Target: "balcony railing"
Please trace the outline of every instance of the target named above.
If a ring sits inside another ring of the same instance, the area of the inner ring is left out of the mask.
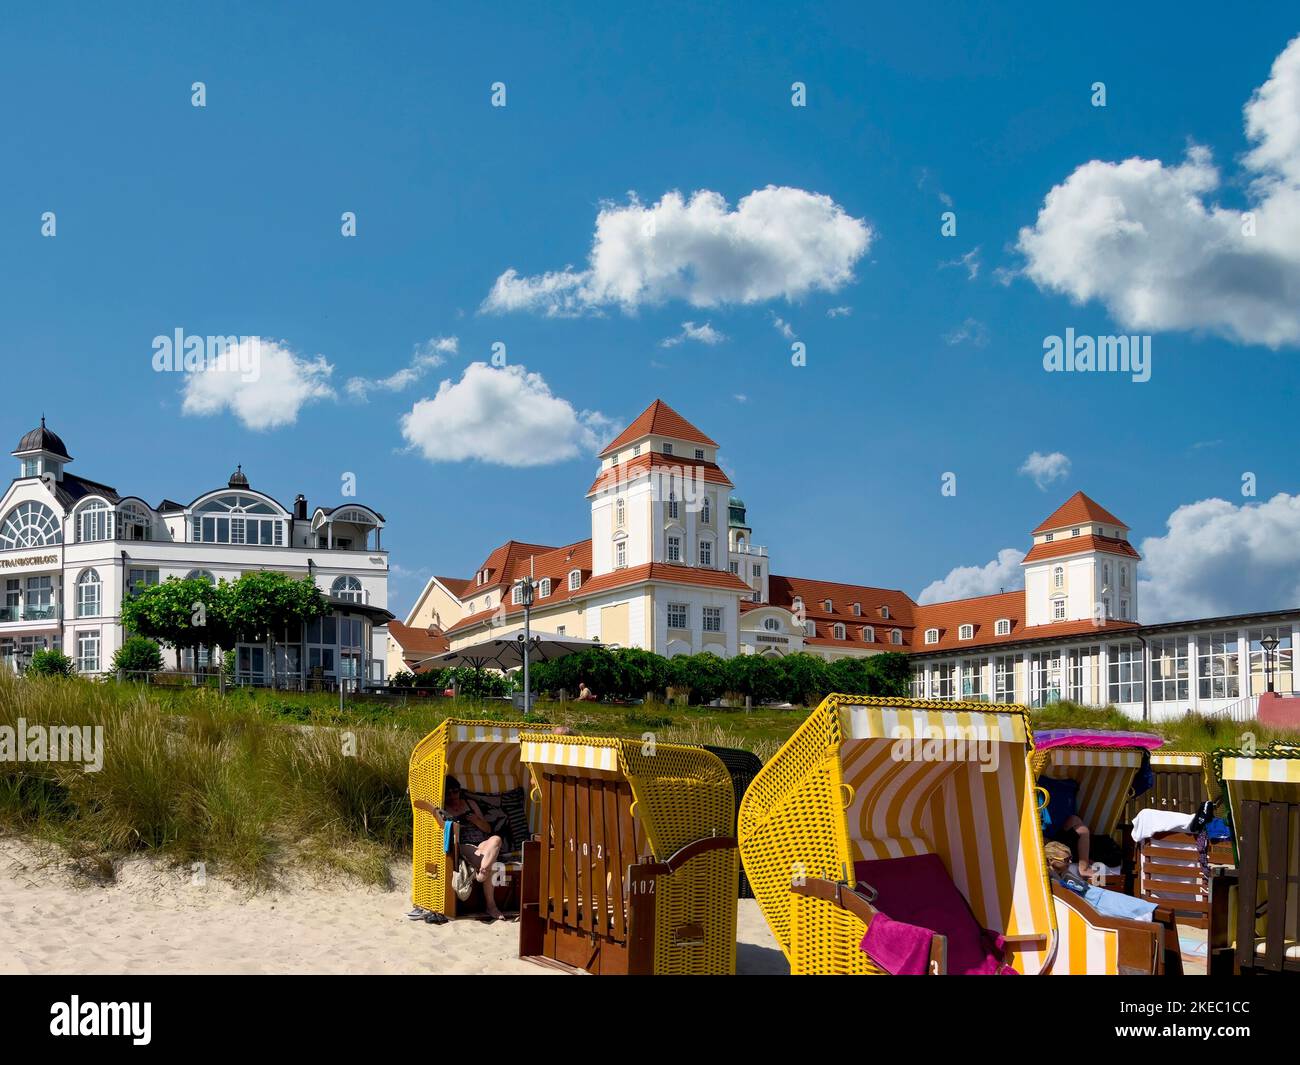
[[[7,622],[13,622],[19,620],[19,608],[15,606],[0,606],[0,623]]]
[[[740,543],[734,549],[735,553],[740,554],[766,557],[767,553],[766,547],[747,543]]]
[[[53,620],[59,618],[59,609],[57,605],[50,605],[46,606],[25,606],[22,611],[22,619],[26,621],[32,621]]]

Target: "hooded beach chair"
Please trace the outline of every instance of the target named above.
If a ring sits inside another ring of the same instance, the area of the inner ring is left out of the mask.
[[[1235,871],[1215,867],[1210,882],[1210,921],[1209,944],[1211,973],[1300,973],[1300,746],[1282,745],[1254,751],[1218,750],[1212,755],[1216,779],[1223,789],[1234,834],[1237,862]]]
[[[460,860],[458,824],[444,825],[439,813],[445,801],[444,789],[447,775],[455,777],[467,793],[489,797],[511,796],[516,801],[506,804],[516,811],[514,824],[505,826],[512,852],[518,852],[537,826],[537,812],[528,798],[530,780],[520,758],[519,727],[480,721],[448,719],[422,739],[413,751],[409,767],[409,788],[414,824],[412,872],[412,898],[415,905],[451,918],[482,906],[481,888],[476,885],[470,899],[460,902],[452,885],[452,876]],[[505,877],[516,879],[521,869],[521,862],[508,858],[501,863]],[[518,801],[523,803],[523,824],[518,813]]]
[[[735,974],[738,862],[734,832],[735,811],[732,780],[721,760],[702,748],[619,739],[523,732],[520,754],[531,774],[540,827],[537,838],[525,846],[520,927],[520,957],[562,968],[598,974]]]
[[[1152,972],[1158,968],[1157,932],[1149,923],[1103,918],[1073,892],[1049,882],[1029,757],[1032,739],[1025,707],[988,704],[833,695],[827,697],[759,773],[743,798],[738,825],[741,857],[763,914],[795,974],[880,974],[886,971],[1064,973]],[[888,919],[876,926],[877,956],[861,949],[868,932],[882,913]]]
[[[732,780],[733,792],[737,814],[744,794],[753,779],[761,769],[763,763],[752,751],[736,748],[730,748],[705,745],[704,749],[716,755],[726,767]],[[742,867],[739,871],[738,898],[752,898],[754,895]]]

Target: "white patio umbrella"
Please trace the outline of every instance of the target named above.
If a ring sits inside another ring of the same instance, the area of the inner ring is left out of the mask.
[[[440,669],[468,666],[478,671],[488,668],[504,671],[522,666],[525,670],[525,685],[528,683],[527,666],[530,661],[550,661],[602,645],[599,640],[579,640],[553,633],[533,631],[528,628],[519,628],[460,649],[422,660],[417,665]],[[531,695],[526,685],[525,690],[525,713],[529,709]]]

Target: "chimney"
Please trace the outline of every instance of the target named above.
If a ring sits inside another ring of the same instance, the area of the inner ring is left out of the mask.
[[[307,518],[307,501],[305,495],[300,493],[295,497],[293,513],[295,520],[301,520],[305,521]]]

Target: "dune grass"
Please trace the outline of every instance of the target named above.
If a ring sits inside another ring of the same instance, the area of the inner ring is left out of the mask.
[[[394,703],[351,698],[341,711],[335,695],[232,690],[224,698],[212,689],[153,687],[63,678],[17,678],[0,673],[0,725],[89,725],[103,728],[104,760],[99,773],[65,762],[0,762],[0,831],[55,844],[87,875],[106,878],[123,857],[144,853],[181,866],[196,862],[255,887],[272,884],[281,869],[295,864],[352,875],[372,883],[387,884],[391,862],[410,856],[412,829],[407,787],[408,756],[418,740],[446,717],[520,721],[509,703],[412,698]],[[532,716],[540,726],[564,725],[575,733],[637,737],[651,731],[659,741],[747,748],[766,761],[807,716],[807,709],[688,707],[675,704],[616,705],[542,702]],[[1262,746],[1280,733],[1208,718],[1181,718],[1154,726],[1135,723],[1116,710],[1061,703],[1033,712],[1034,727],[1140,728],[1162,733],[1176,749],[1202,750],[1239,745],[1248,729]]]

